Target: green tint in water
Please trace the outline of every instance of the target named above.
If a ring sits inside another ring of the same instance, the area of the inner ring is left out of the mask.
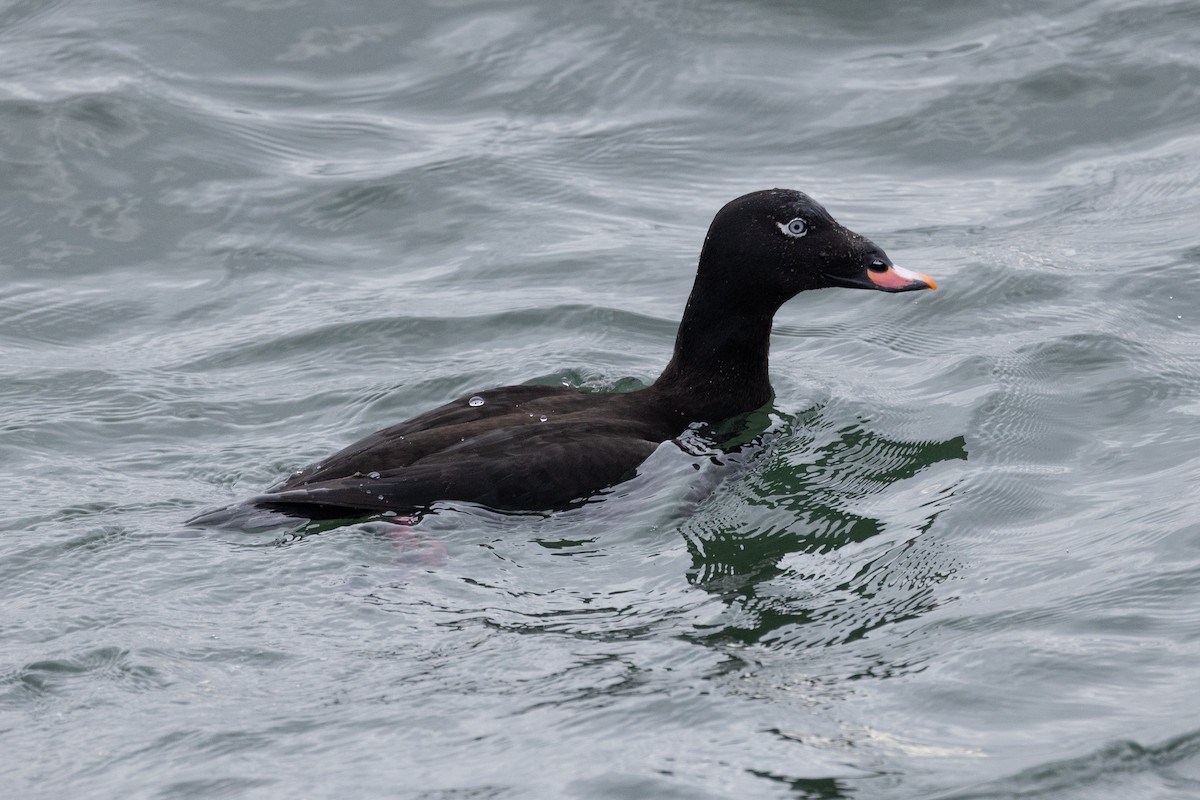
[[[795,575],[787,561],[797,555],[835,553],[852,544],[861,544],[885,531],[887,521],[853,511],[856,499],[885,492],[896,482],[912,477],[935,463],[968,458],[963,436],[943,442],[895,442],[872,432],[859,423],[836,430],[823,430],[820,407],[795,418],[782,417],[786,421],[750,463],[749,474],[741,478],[740,500],[750,506],[761,506],[771,510],[770,520],[787,520],[782,527],[761,523],[747,527],[729,525],[728,520],[717,516],[715,526],[694,521],[687,541],[693,560],[689,579],[741,610],[738,624],[723,627],[708,638],[730,639],[747,644],[774,637],[780,627],[810,623],[829,598],[812,598],[810,585],[804,587],[802,596],[781,595],[774,578]],[[832,588],[871,600],[870,576],[880,565],[869,561],[850,579]],[[910,533],[914,537],[930,530],[950,491],[939,496],[922,522]],[[861,629],[846,634],[852,638],[863,634]],[[816,600],[818,610],[806,607]],[[876,625],[895,620],[882,619]]]

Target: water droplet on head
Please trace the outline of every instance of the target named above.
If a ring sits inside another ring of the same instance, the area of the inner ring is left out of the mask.
[[[380,473],[376,471],[369,472],[367,476],[372,479],[377,479],[380,477]]]
[[[540,417],[540,421],[542,422],[546,422],[549,418],[545,415],[541,415]]]
[[[484,405],[485,401],[481,396],[476,395],[471,397],[468,401],[468,405],[472,407],[478,407]]]

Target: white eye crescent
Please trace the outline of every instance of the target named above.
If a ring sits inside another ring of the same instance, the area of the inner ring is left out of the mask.
[[[797,217],[786,223],[778,222],[776,223],[782,232],[786,235],[793,238],[798,238],[802,237],[807,233],[808,227],[806,222],[803,218]]]

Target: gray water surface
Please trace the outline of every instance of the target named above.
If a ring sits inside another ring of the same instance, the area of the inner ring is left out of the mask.
[[[1200,4],[1125,0],[839,2],[380,2],[37,0],[0,6],[0,774],[5,796],[28,798],[1195,798],[1200,793],[1200,184]],[[903,265],[935,276],[941,290],[901,296],[834,290],[801,294],[778,314],[771,354],[776,401],[752,417],[749,456],[731,471],[663,451],[635,479],[585,507],[546,515],[511,515],[446,503],[408,532],[379,522],[247,532],[186,525],[195,513],[240,499],[369,432],[475,390],[531,380],[618,389],[651,382],[667,360],[708,221],[733,196],[774,185],[805,190]]]

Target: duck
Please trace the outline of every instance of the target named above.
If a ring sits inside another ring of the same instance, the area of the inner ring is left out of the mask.
[[[501,511],[553,511],[585,502],[635,475],[640,465],[659,447],[704,424],[716,424],[761,408],[775,397],[767,370],[772,321],[780,306],[801,292],[838,287],[897,293],[938,288],[932,277],[895,265],[878,245],[838,223],[825,208],[803,192],[778,188],[748,193],[727,203],[715,214],[703,243],[694,283],[680,322],[669,362],[653,383],[639,390],[619,393],[585,392],[565,385],[513,385],[468,394],[399,424],[380,430],[299,471],[246,502],[255,508],[313,519],[422,514],[437,502],[473,503]]]

